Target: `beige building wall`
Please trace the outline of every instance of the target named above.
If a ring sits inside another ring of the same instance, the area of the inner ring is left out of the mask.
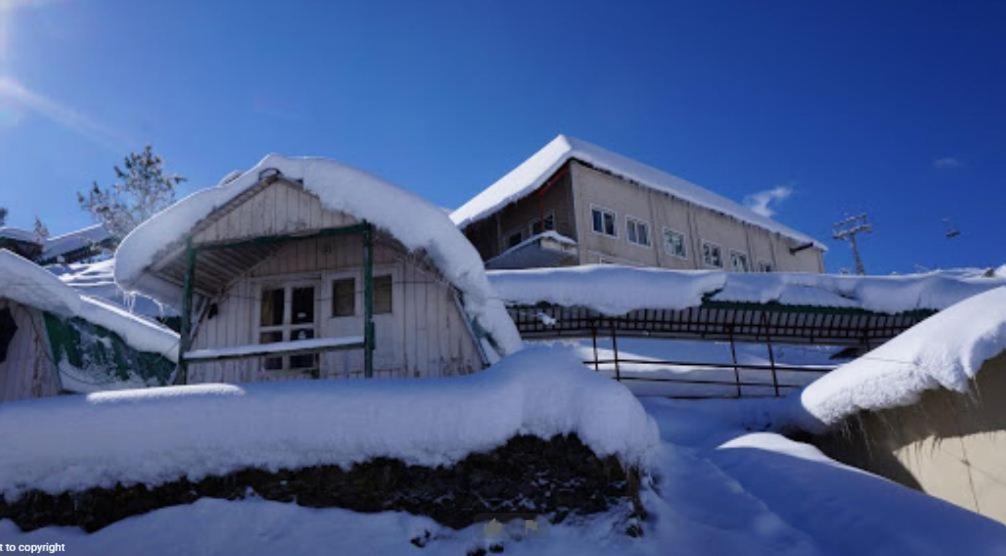
[[[17,329],[7,348],[6,359],[0,365],[0,402],[59,395],[61,389],[57,370],[52,360],[51,352],[41,311],[35,308],[18,303],[8,299],[0,298],[0,310],[9,309]]]
[[[815,439],[815,443],[828,455],[847,464],[875,473],[1006,524],[1006,406],[1001,402],[1006,396],[1006,352],[984,364],[976,378],[971,394],[966,395],[942,389],[925,392],[917,403],[904,407],[875,412],[864,412],[848,420],[843,427]]]
[[[770,264],[773,270],[823,272],[822,252],[814,247],[792,254],[790,250],[792,240],[734,218],[636,184],[574,161],[571,165],[573,200],[578,224],[576,238],[580,247],[580,263],[616,262],[629,264],[682,269],[711,268],[703,262],[702,247],[704,241],[719,246],[724,269],[730,270],[730,252],[734,251],[747,257],[749,270],[757,270],[759,261]],[[617,238],[595,233],[591,225],[591,207],[600,207],[615,212],[617,219]],[[626,223],[629,216],[650,224],[652,246],[645,247],[628,243],[626,236]],[[674,257],[664,248],[663,233],[666,228],[685,234],[688,251],[686,258]]]

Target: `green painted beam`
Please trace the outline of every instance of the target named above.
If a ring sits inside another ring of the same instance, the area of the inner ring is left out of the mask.
[[[213,250],[238,248],[248,246],[262,246],[298,240],[347,235],[360,235],[373,228],[365,222],[342,227],[328,228],[303,234],[284,234],[258,237],[235,241],[225,242],[204,243],[195,246],[197,250]]]
[[[371,378],[373,374],[373,356],[375,345],[375,332],[373,319],[373,228],[369,223],[364,222],[363,241],[363,270],[364,292],[364,374],[365,378]]]

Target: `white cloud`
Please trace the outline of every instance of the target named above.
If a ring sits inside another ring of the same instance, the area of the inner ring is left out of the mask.
[[[0,108],[6,107],[16,114],[18,108],[30,111],[49,120],[113,151],[121,151],[130,142],[119,132],[94,121],[66,106],[28,89],[11,77],[0,76]]]
[[[937,159],[933,161],[933,167],[943,169],[954,168],[958,168],[964,166],[964,162],[956,157],[943,157]]]
[[[774,215],[776,211],[774,207],[791,195],[793,191],[791,187],[781,185],[773,188],[757,192],[744,198],[744,204],[754,212],[765,217],[770,217]]]

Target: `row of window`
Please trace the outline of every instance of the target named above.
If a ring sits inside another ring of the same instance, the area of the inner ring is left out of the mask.
[[[591,207],[592,229],[596,233],[617,238],[617,215],[612,211],[597,207]],[[626,220],[626,238],[629,243],[645,247],[651,247],[650,227],[647,222],[627,215]],[[686,234],[665,227],[662,231],[664,251],[670,255],[684,259],[688,258]],[[723,269],[724,263],[721,247],[714,242],[702,241],[702,258],[705,266]],[[730,250],[730,269],[736,272],[747,272],[751,270],[747,255],[738,251]],[[774,270],[770,262],[760,261],[758,265],[758,272],[770,272]]]
[[[316,287],[312,285],[292,285],[281,287],[263,288],[261,292],[259,318],[259,344],[312,339],[316,333],[315,297]],[[356,278],[348,277],[332,280],[331,317],[350,317],[357,314],[356,301],[357,295]],[[303,370],[316,369],[318,364],[317,354],[269,357],[264,359],[264,368],[268,370]],[[392,275],[379,275],[373,277],[373,311],[375,315],[392,313]]]

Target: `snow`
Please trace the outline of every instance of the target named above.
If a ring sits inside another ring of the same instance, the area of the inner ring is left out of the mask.
[[[585,369],[571,350],[528,348],[481,372],[459,377],[422,380],[398,379],[358,381],[290,381],[239,385],[208,384],[110,392],[0,404],[0,444],[18,449],[0,451],[0,493],[9,498],[28,488],[55,493],[123,483],[153,485],[185,477],[192,479],[253,467],[275,469],[328,464],[345,466],[383,456],[423,466],[448,465],[471,453],[491,450],[519,433],[545,438],[573,432],[600,456],[614,454],[627,464],[639,463],[656,441],[656,428],[633,395],[617,383]]]
[[[461,291],[465,310],[495,341],[503,355],[519,351],[521,344],[519,334],[501,302],[495,299],[486,278],[482,261],[475,249],[440,209],[415,195],[367,173],[331,160],[320,158],[293,158],[270,154],[252,168],[222,184],[196,192],[154,216],[133,230],[122,242],[116,254],[115,278],[124,289],[141,291],[178,307],[182,288],[147,272],[153,263],[179,250],[186,234],[214,211],[258,183],[263,171],[276,170],[289,180],[300,181],[307,190],[317,195],[327,209],[365,219],[387,232],[412,251],[424,251],[449,281]]]
[[[806,429],[819,430],[861,410],[875,410],[910,405],[926,390],[942,388],[964,393],[970,389],[970,383],[985,361],[1006,351],[1006,287],[1000,287],[960,302],[921,322],[888,342],[817,380],[791,399],[798,405],[798,419]]]
[[[566,518],[561,524],[549,524],[541,517],[530,527],[518,519],[501,526],[483,522],[455,532],[427,518],[396,512],[363,514],[335,508],[316,509],[252,498],[236,501],[201,499],[190,505],[173,506],[123,520],[91,534],[69,527],[49,527],[23,534],[11,521],[0,521],[0,538],[11,544],[63,543],[70,554],[115,554],[127,549],[153,555],[190,554],[308,555],[321,552],[340,553],[457,555],[501,545],[504,554],[650,555],[679,554],[820,555],[944,554],[993,555],[1006,552],[1006,530],[1002,525],[881,478],[835,463],[810,446],[792,441],[770,432],[747,432],[751,427],[765,428],[764,416],[773,413],[775,400],[759,400],[686,402],[647,398],[642,403],[660,427],[660,442],[647,458],[650,479],[643,483],[642,498],[650,517],[643,522],[644,536],[637,538],[625,536],[626,508],[592,516]],[[426,539],[422,549],[409,543],[414,538]]]
[[[287,353],[300,350],[304,351],[329,349],[361,344],[365,341],[362,336],[315,338],[311,339],[248,345],[225,348],[213,348],[194,350],[185,354],[184,359],[188,361],[252,355],[265,355],[279,353]]]
[[[38,238],[34,232],[18,228],[10,227],[0,227],[0,238],[5,238],[28,243],[39,244]]]
[[[84,295],[101,299],[125,309],[133,314],[155,319],[161,317],[177,316],[175,310],[150,297],[141,294],[124,292],[114,281],[114,271],[115,259],[110,257],[103,260],[88,263],[54,264],[45,266],[46,270],[58,276],[65,283]]]
[[[459,228],[463,228],[494,213],[504,206],[525,197],[539,188],[560,168],[571,159],[581,161],[647,187],[733,217],[792,239],[800,243],[812,242],[817,247],[825,251],[827,247],[808,236],[755,212],[740,204],[687,181],[652,167],[579,139],[560,134],[540,150],[489,187],[481,192],[451,214],[451,218]]]
[[[45,242],[41,256],[41,260],[52,260],[66,253],[106,241],[112,237],[101,223],[72,232],[49,238]]]
[[[571,267],[491,271],[486,274],[500,297],[508,304],[533,305],[543,302],[566,306],[588,307],[607,315],[620,315],[638,309],[661,309],[678,310],[701,305],[704,299],[714,301],[763,304],[773,302],[787,305],[850,308],[891,314],[918,309],[939,310],[984,291],[1006,285],[1006,276],[989,276],[977,270],[935,271],[919,274],[882,276],[835,275],[791,272],[754,273],[738,273],[715,270],[677,270],[609,265],[586,265]]]
[[[169,329],[129,313],[121,308],[99,299],[82,295],[43,268],[7,250],[0,250],[0,296],[67,318],[78,317],[105,328],[117,334],[129,345],[139,351],[158,353],[173,361],[177,360],[178,335]]]

